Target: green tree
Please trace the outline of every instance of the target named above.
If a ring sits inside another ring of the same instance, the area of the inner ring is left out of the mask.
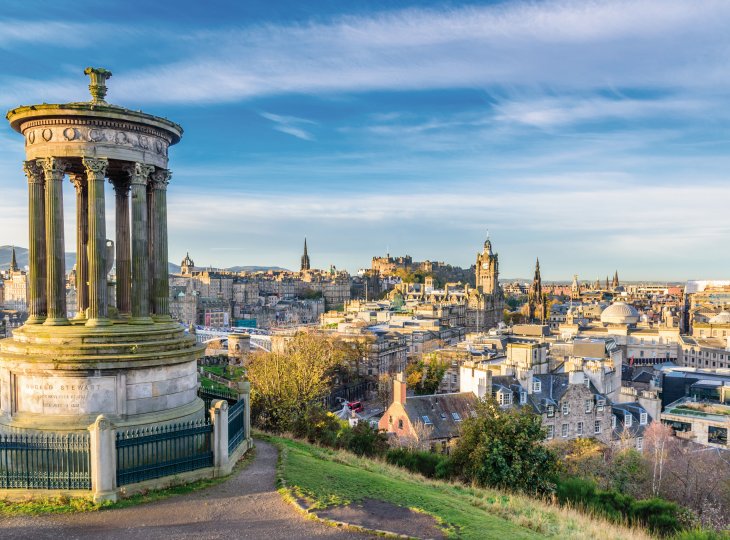
[[[439,359],[433,355],[429,355],[411,364],[406,367],[406,381],[409,388],[413,389],[416,395],[430,395],[436,393],[447,369],[446,363]]]
[[[276,431],[290,430],[295,418],[312,403],[327,394],[331,389],[333,376],[337,368],[341,367],[345,361],[344,351],[335,340],[319,334],[300,332],[290,341],[283,352],[257,353],[250,355],[246,365],[248,378],[251,383],[252,416],[260,427]]]
[[[526,407],[502,410],[493,397],[478,403],[475,417],[468,418],[463,421],[461,435],[453,452],[454,470],[460,471],[464,479],[482,486],[489,486],[532,493],[545,493],[554,491],[558,468],[557,456],[543,444],[546,435],[541,422],[541,418],[533,413]]]

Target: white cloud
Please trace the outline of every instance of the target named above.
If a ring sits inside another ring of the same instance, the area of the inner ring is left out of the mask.
[[[409,10],[357,17],[344,17],[317,23],[209,29],[186,36],[184,43],[189,52],[184,59],[121,74],[112,83],[109,96],[118,103],[178,102],[228,102],[256,96],[294,92],[342,92],[483,87],[592,90],[597,88],[651,86],[666,88],[726,88],[730,82],[725,53],[730,45],[730,3],[723,0],[684,1],[680,0],[608,1],[565,0],[549,2],[521,2],[448,10]],[[7,88],[0,97],[2,105],[18,92]],[[123,40],[131,36],[126,30],[116,30]],[[179,42],[163,35],[154,39],[168,39],[170,47]],[[145,39],[134,33],[136,43]],[[9,81],[3,86],[24,83]]]
[[[302,127],[304,125],[313,125],[317,123],[307,119],[291,116],[279,115],[271,113],[263,112],[261,116],[275,123],[274,129],[281,132],[288,134],[300,139],[310,141],[314,140],[314,136]]]

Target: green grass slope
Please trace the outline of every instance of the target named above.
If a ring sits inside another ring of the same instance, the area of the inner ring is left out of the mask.
[[[650,537],[641,531],[618,526],[569,509],[524,496],[430,480],[377,460],[359,458],[347,452],[324,449],[286,438],[269,437],[281,449],[279,474],[285,483],[295,494],[308,500],[317,508],[356,502],[366,498],[378,499],[433,515],[441,523],[450,537],[469,539],[521,539],[544,538],[579,539],[644,539]]]

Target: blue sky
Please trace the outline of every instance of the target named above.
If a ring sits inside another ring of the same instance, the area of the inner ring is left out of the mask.
[[[171,151],[170,220],[170,259],[178,262],[188,250],[199,265],[269,264],[297,268],[303,237],[307,235],[313,266],[356,269],[387,252],[469,266],[489,229],[505,276],[530,276],[538,255],[546,279],[603,278],[617,268],[622,279],[722,278],[730,274],[730,32],[730,3],[724,0],[653,0],[493,2],[313,1],[43,2],[4,0],[0,20],[0,107],[7,109],[23,104],[87,100],[85,65],[103,66],[113,71],[107,101],[174,119],[185,127],[184,139]],[[23,156],[22,139],[5,125],[0,131],[0,244],[27,245],[26,186],[20,167]],[[74,249],[72,193],[67,185],[67,249]]]

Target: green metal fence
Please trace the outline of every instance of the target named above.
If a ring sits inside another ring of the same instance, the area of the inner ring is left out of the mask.
[[[228,453],[229,457],[235,449],[241,444],[245,436],[245,401],[241,400],[229,407],[228,416]]]
[[[204,401],[205,407],[205,413],[208,417],[211,403],[214,399],[222,399],[228,401],[229,406],[235,404],[238,400],[238,394],[232,391],[212,390],[207,390],[200,388],[198,391],[198,396]]]
[[[0,434],[0,488],[53,489],[91,489],[89,438],[88,434],[43,435]]]
[[[186,472],[213,466],[212,435],[213,427],[208,420],[136,430],[118,432],[116,438],[117,470],[117,485],[119,486]]]

